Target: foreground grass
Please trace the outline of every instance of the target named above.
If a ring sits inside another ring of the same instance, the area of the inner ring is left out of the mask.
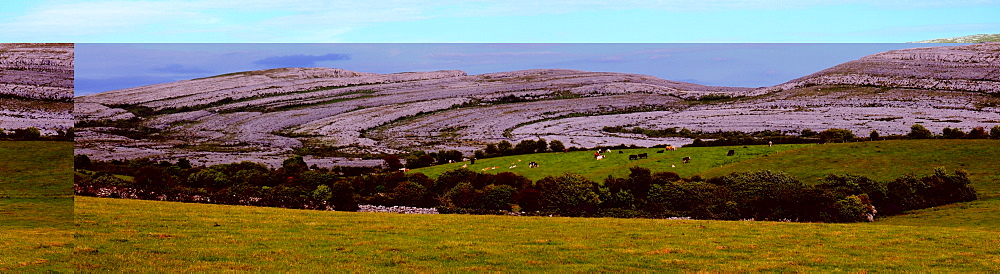
[[[70,263],[73,247],[73,229],[72,160],[73,142],[47,142],[25,141],[23,142],[0,142],[0,233],[0,272],[16,271],[33,272],[55,271],[60,272],[72,271],[74,267]]]
[[[269,271],[614,271],[629,270],[812,271],[994,271],[1000,267],[1000,231],[970,227],[906,226],[871,224],[820,224],[720,221],[448,215],[416,215],[334,212],[78,197],[76,201],[77,217],[77,242],[73,259],[78,271],[217,271],[236,270]]]
[[[814,146],[810,144],[794,144],[796,145],[754,146],[735,146],[679,148],[675,151],[656,152],[663,149],[653,148],[634,149],[616,150],[606,154],[606,159],[595,160],[593,154],[596,150],[586,151],[541,153],[490,158],[477,160],[475,164],[466,167],[477,172],[488,167],[498,167],[485,171],[489,173],[513,172],[534,180],[540,179],[546,176],[557,176],[567,172],[575,173],[601,183],[609,174],[616,177],[628,177],[629,168],[637,166],[648,168],[655,172],[669,171],[678,173],[681,177],[689,177],[713,168],[757,158],[784,151]],[[446,171],[459,168],[469,162],[461,162],[416,169],[410,172],[419,172],[434,178]],[[629,160],[629,155],[636,155],[641,153],[648,153],[648,159]],[[528,168],[528,162],[539,162],[539,168]],[[682,164],[683,157],[692,157],[691,163]],[[735,156],[726,156],[729,150],[735,150]],[[508,167],[514,165],[518,166],[512,169]]]

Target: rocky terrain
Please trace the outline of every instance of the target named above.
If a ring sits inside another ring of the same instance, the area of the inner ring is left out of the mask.
[[[467,153],[496,141],[542,138],[562,141],[568,146],[686,144],[692,140],[680,138],[658,138],[601,131],[606,126],[635,126],[653,129],[679,127],[703,131],[816,130],[847,128],[862,136],[874,129],[882,134],[904,134],[917,122],[938,133],[944,127],[968,129],[1000,125],[1000,42],[965,46],[906,49],[866,56],[777,86],[761,88],[712,87],[635,74],[549,69],[469,75],[461,71],[446,71],[376,74],[325,68],[288,68],[234,73],[205,78],[112,91],[76,98],[75,114],[82,126],[78,131],[77,152],[98,159],[149,157],[157,160],[187,157],[198,165],[250,160],[275,165],[295,151],[331,151],[342,157],[306,157],[307,162],[322,165],[374,165],[382,161],[353,158],[365,154],[426,150],[457,149]]]
[[[1000,34],[977,34],[975,35],[971,35],[958,37],[948,38],[943,38],[927,40],[913,42],[915,43],[973,43],[996,42],[1000,42]]]
[[[0,128],[7,129],[34,127],[41,129],[43,134],[54,134],[56,130],[65,130],[72,127],[73,123],[72,109],[74,72],[73,44],[0,44]]]

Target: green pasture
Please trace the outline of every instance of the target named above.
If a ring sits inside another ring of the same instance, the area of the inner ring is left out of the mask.
[[[65,272],[73,270],[70,260],[73,249],[73,204],[72,188],[73,142],[16,141],[0,142],[0,233],[0,272],[46,272],[50,271]]]
[[[599,183],[609,175],[620,177],[628,176],[630,167],[638,166],[648,168],[655,172],[675,172],[684,177],[696,175],[710,169],[761,157],[765,157],[775,153],[815,146],[810,144],[795,144],[797,145],[753,146],[736,146],[680,148],[674,151],[666,150],[662,153],[656,153],[664,149],[652,148],[614,150],[603,154],[607,157],[597,161],[594,156],[596,150],[568,152],[556,152],[519,155],[482,159],[478,159],[474,165],[464,162],[447,164],[411,170],[410,172],[419,172],[434,178],[446,171],[467,166],[468,170],[483,171],[489,173],[512,172],[525,176],[530,179],[535,180],[551,175],[559,175],[568,172],[582,175]],[[629,161],[629,155],[635,155],[646,152],[649,158]],[[529,161],[539,163],[539,168],[528,168]],[[683,157],[691,157],[692,161],[686,165],[681,162]],[[735,156],[726,156],[729,150],[735,150]]]
[[[76,199],[77,229],[73,263],[78,271],[265,271],[319,272],[476,271],[746,271],[843,271],[858,272],[881,271],[990,272],[1000,268],[1000,231],[978,227],[957,227],[931,222],[917,226],[874,223],[838,224],[642,219],[488,216],[464,215],[418,215],[335,212],[82,197]]]
[[[0,197],[72,197],[73,191],[72,175],[73,169],[73,142],[61,141],[0,141]]]
[[[628,167],[641,166],[656,171],[673,171],[684,177],[699,175],[705,178],[720,176],[735,172],[767,169],[785,172],[807,183],[816,183],[828,174],[856,174],[879,180],[891,180],[907,174],[926,175],[932,174],[935,168],[941,167],[950,172],[961,169],[967,172],[980,197],[977,201],[915,211],[903,215],[880,219],[879,224],[922,225],[931,222],[944,226],[969,226],[1000,229],[1000,140],[989,140],[934,139],[936,140],[900,140],[812,145],[796,145],[712,147],[684,148],[657,154],[658,149],[624,149],[625,154],[610,153],[606,159],[598,161],[593,159],[593,151],[583,152],[532,154],[483,159],[469,169],[478,170],[486,166],[500,166],[494,172],[511,171],[536,180],[545,176],[570,172],[582,174],[598,182],[610,174],[620,178],[628,175]],[[412,170],[435,177],[448,170],[461,167],[465,162]],[[626,155],[649,152],[649,159],[629,161]],[[521,168],[531,161],[539,162],[541,167],[532,169]],[[680,164],[680,157],[692,157],[691,164]],[[737,151],[735,156],[725,156],[729,149]],[[509,169],[510,163],[519,163],[517,168]]]

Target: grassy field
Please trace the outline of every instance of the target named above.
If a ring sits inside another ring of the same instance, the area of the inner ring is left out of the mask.
[[[276,271],[634,271],[679,270],[754,271],[994,271],[1000,267],[1000,234],[999,230],[974,227],[952,227],[931,223],[919,226],[891,225],[877,223],[833,224],[682,220],[444,215],[414,215],[375,213],[352,213],[78,197],[76,203],[78,228],[73,260],[79,271],[226,271],[231,270]]]
[[[59,141],[0,141],[0,197],[22,197],[26,198],[47,197],[71,197],[73,193],[72,175],[73,165],[73,142]]]
[[[46,142],[24,141],[22,142],[0,142],[0,232],[0,272],[17,271],[37,272],[54,271],[63,272],[75,270],[70,262],[73,248],[73,224],[72,168],[73,142]]]
[[[742,170],[769,169],[784,171],[810,183],[825,174],[853,173],[886,181],[908,173],[929,174],[937,167],[968,170],[982,200],[910,212],[904,215],[882,218],[873,223],[835,224],[683,220],[437,215],[415,215],[335,212],[78,197],[76,201],[76,232],[71,265],[78,271],[225,271],[234,270],[267,271],[651,271],[663,270],[754,271],[911,271],[990,272],[1000,268],[1000,180],[993,157],[1000,154],[1000,142],[993,140],[919,140],[817,145],[688,148],[656,155],[655,149],[629,150],[597,162],[589,152],[526,155],[477,161],[477,167],[506,164],[503,171],[519,172],[534,179],[569,171],[600,179],[610,174],[626,177],[629,164],[648,167],[656,171],[672,170],[686,177],[691,175],[714,176]],[[44,241],[24,245],[39,250],[66,249],[62,241]],[[629,162],[626,155],[649,152],[650,159]],[[531,160],[541,163],[540,169],[520,168]],[[575,164],[583,167],[564,170],[545,167]],[[681,166],[679,159],[689,155],[696,161]],[[724,156],[729,149],[737,149],[737,156]],[[519,168],[505,169],[519,158]],[[38,261],[20,260],[21,265]]]
[[[680,148],[674,151],[656,152],[663,149],[650,148],[642,149],[624,149],[620,154],[617,149],[610,153],[604,153],[607,157],[601,160],[595,160],[594,155],[595,150],[570,152],[566,153],[560,152],[520,155],[482,159],[477,160],[475,165],[469,165],[467,168],[477,171],[487,168],[498,167],[485,172],[496,173],[508,171],[520,174],[534,180],[550,175],[560,175],[566,172],[576,173],[601,183],[606,176],[627,177],[630,167],[639,166],[648,168],[655,172],[666,171],[675,172],[684,177],[700,174],[707,170],[742,161],[746,161],[783,151],[798,149],[816,145],[802,144],[801,145],[749,146],[708,147]],[[419,172],[434,178],[446,171],[458,168],[469,162],[460,162],[411,170],[411,172]],[[648,159],[629,160],[629,155],[648,153]],[[528,162],[539,162],[539,168],[528,168]],[[682,164],[683,157],[692,157],[691,163]],[[735,150],[735,156],[726,156],[729,150]],[[518,167],[512,169],[513,164]]]

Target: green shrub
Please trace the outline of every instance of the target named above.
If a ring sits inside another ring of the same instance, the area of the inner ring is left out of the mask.
[[[915,125],[911,126],[911,130],[907,135],[908,138],[913,139],[928,139],[933,137],[933,136],[932,132],[924,127],[923,125],[919,124],[913,124]]]
[[[543,208],[550,210],[558,214],[566,216],[586,216],[593,215],[601,202],[596,192],[598,184],[582,176],[567,173],[560,176],[548,176],[537,181],[536,185],[541,193],[541,200]]]

